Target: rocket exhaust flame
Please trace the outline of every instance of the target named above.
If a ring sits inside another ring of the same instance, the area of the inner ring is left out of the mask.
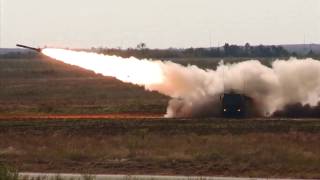
[[[277,60],[273,62],[271,67],[264,66],[258,60],[251,60],[233,64],[220,64],[216,70],[204,70],[192,65],[184,66],[172,62],[160,61],[155,61],[144,59],[140,60],[133,57],[129,58],[124,58],[93,53],[85,52],[79,52],[61,49],[45,48],[41,52],[48,56],[65,63],[78,66],[101,74],[105,76],[112,76],[124,82],[132,83],[140,86],[144,86],[146,90],[155,91],[171,97],[167,110],[166,117],[191,117],[198,116],[219,115],[220,95],[224,92],[230,90],[236,90],[246,95],[254,100],[255,116],[270,116],[276,112],[284,110],[288,105],[297,104],[307,105],[311,107],[317,106],[320,101],[320,61],[312,59],[296,60],[298,59],[282,60]]]
[[[131,58],[125,59],[120,57],[114,56],[108,56],[94,53],[82,52],[78,52],[69,50],[59,49],[46,48],[42,50],[42,53],[48,56],[61,61],[68,64],[74,65],[90,70],[94,71],[95,73],[99,73],[105,76],[111,76],[116,78],[124,82],[128,82],[139,85],[147,85],[158,84],[162,83],[163,79],[163,73],[161,67],[157,64],[160,62],[154,62],[146,60],[139,60],[135,58]]]

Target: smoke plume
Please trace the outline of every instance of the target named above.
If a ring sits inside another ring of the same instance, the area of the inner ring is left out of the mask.
[[[320,61],[315,60],[310,58],[301,60],[295,59],[274,61],[270,67],[263,65],[257,60],[250,60],[233,64],[226,64],[220,63],[216,69],[201,69],[194,65],[184,66],[168,61],[156,61],[144,59],[140,60],[133,57],[129,58],[124,58],[85,52],[79,52],[68,50],[47,48],[42,50],[44,54],[62,62],[88,69],[106,76],[112,76],[124,82],[132,83],[140,86],[144,86],[146,90],[159,92],[172,98],[168,104],[166,117],[218,116],[220,112],[220,96],[225,92],[232,91],[236,91],[245,95],[253,100],[252,109],[254,109],[253,115],[260,116],[270,116],[277,112],[286,112],[286,108],[298,104],[302,107],[308,107],[313,108],[317,106],[320,101]]]

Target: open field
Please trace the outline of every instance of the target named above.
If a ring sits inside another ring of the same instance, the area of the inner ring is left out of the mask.
[[[166,112],[166,108],[169,98],[154,92],[149,92],[140,87],[129,84],[122,83],[114,78],[104,77],[82,69],[55,61],[43,56],[27,59],[0,59],[0,112],[3,116],[5,114],[12,115],[65,114],[95,114],[118,113],[141,113],[141,111],[149,113],[163,114]],[[185,59],[172,59],[173,61],[184,65],[193,64],[203,68],[207,68],[214,69],[222,59],[219,58],[189,58]],[[247,60],[244,58],[227,58],[224,62],[236,62],[240,60]],[[265,58],[261,60],[264,64],[269,64],[273,60]]]
[[[161,117],[166,111],[168,98],[155,92],[147,92],[141,87],[122,83],[112,78],[104,77],[76,67],[63,64],[43,57],[33,59],[0,59],[0,163],[8,164],[22,171],[53,172],[96,173],[163,174],[176,175],[212,175],[233,176],[278,177],[320,178],[320,123],[319,119],[299,120],[275,119],[255,119],[233,120],[215,118],[201,119],[165,119]],[[174,61],[184,64],[193,63],[205,68],[215,68],[220,59],[175,59]]]
[[[320,120],[303,120],[299,121],[281,120],[256,120],[190,119],[159,119],[150,120],[136,119],[122,119],[80,120],[48,120],[44,119],[24,121],[18,120],[0,121],[0,162],[17,167],[19,171],[94,173],[113,173],[143,174],[198,175],[248,176],[257,177],[285,177],[320,178]]]
[[[142,108],[145,112],[154,113],[165,113],[168,98],[157,93],[144,91],[143,87],[139,87],[129,84],[125,84],[112,78],[104,77],[97,75],[92,72],[51,60],[44,57],[36,59],[0,59],[0,113],[12,115],[17,114],[87,114],[124,113],[130,113],[141,112]]]
[[[123,83],[113,78],[97,75],[92,72],[58,62],[42,56],[29,59],[0,59],[0,113],[9,115],[52,114],[94,114],[117,113],[141,113],[141,111],[150,113],[165,114],[168,98],[155,92],[150,92],[146,91],[141,87]],[[211,59],[207,58],[201,59],[192,59],[173,59],[173,61],[186,65],[189,64],[195,64],[204,68],[215,68],[221,59]],[[228,62],[233,62],[237,59],[229,59]]]

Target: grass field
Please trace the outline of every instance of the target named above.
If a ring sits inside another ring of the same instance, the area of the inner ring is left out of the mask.
[[[63,120],[35,119],[4,118],[0,119],[0,164],[6,164],[14,167],[21,171],[96,173],[162,174],[239,176],[268,177],[320,178],[320,121],[316,119],[312,120],[256,119],[236,120],[218,119],[166,119],[162,118],[148,119],[130,118],[110,118],[104,119],[83,119]],[[100,76],[73,66],[66,65],[46,58],[42,57],[34,59],[0,59],[0,114],[3,118],[9,115],[83,114],[131,113],[136,114],[152,113],[161,115],[165,114],[168,98],[157,93],[144,91],[142,87],[122,83],[112,78]],[[174,61],[183,64],[195,64],[205,68],[214,68],[220,59],[175,59]],[[237,59],[231,59],[227,62],[232,62]]]
[[[0,122],[0,161],[15,167],[20,171],[100,173],[159,174],[208,175],[241,176],[315,178],[320,178],[320,121],[315,120],[301,121],[273,120],[233,120],[211,119],[194,120],[189,119],[127,120],[65,120],[55,121],[42,119],[37,121],[24,121],[14,120]]]
[[[88,114],[119,113],[117,112],[128,113],[141,112],[142,109],[147,112],[156,113],[165,113],[168,98],[157,93],[144,91],[142,87],[134,86],[130,84],[125,84],[112,78],[100,76],[93,73],[79,68],[54,61],[44,57],[37,59],[0,59],[0,114]]]

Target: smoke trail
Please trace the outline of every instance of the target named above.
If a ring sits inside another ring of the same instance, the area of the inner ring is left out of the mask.
[[[313,107],[319,103],[320,97],[320,62],[316,60],[310,59],[299,60],[295,59],[285,60],[277,60],[273,62],[271,67],[264,66],[258,60],[251,60],[233,64],[220,64],[216,70],[201,69],[194,65],[184,66],[167,61],[153,61],[145,59],[140,60],[135,58],[124,58],[85,52],[79,52],[68,50],[47,48],[42,50],[44,54],[58,60],[87,69],[106,76],[112,76],[122,81],[131,83],[142,86],[151,91],[156,91],[172,98],[168,105],[166,117],[185,117],[200,116],[219,115],[220,109],[220,95],[226,91],[235,90],[253,99],[253,103],[252,108],[255,107],[255,115],[269,116],[273,114],[277,111],[284,110],[287,106],[297,104],[306,105]]]

